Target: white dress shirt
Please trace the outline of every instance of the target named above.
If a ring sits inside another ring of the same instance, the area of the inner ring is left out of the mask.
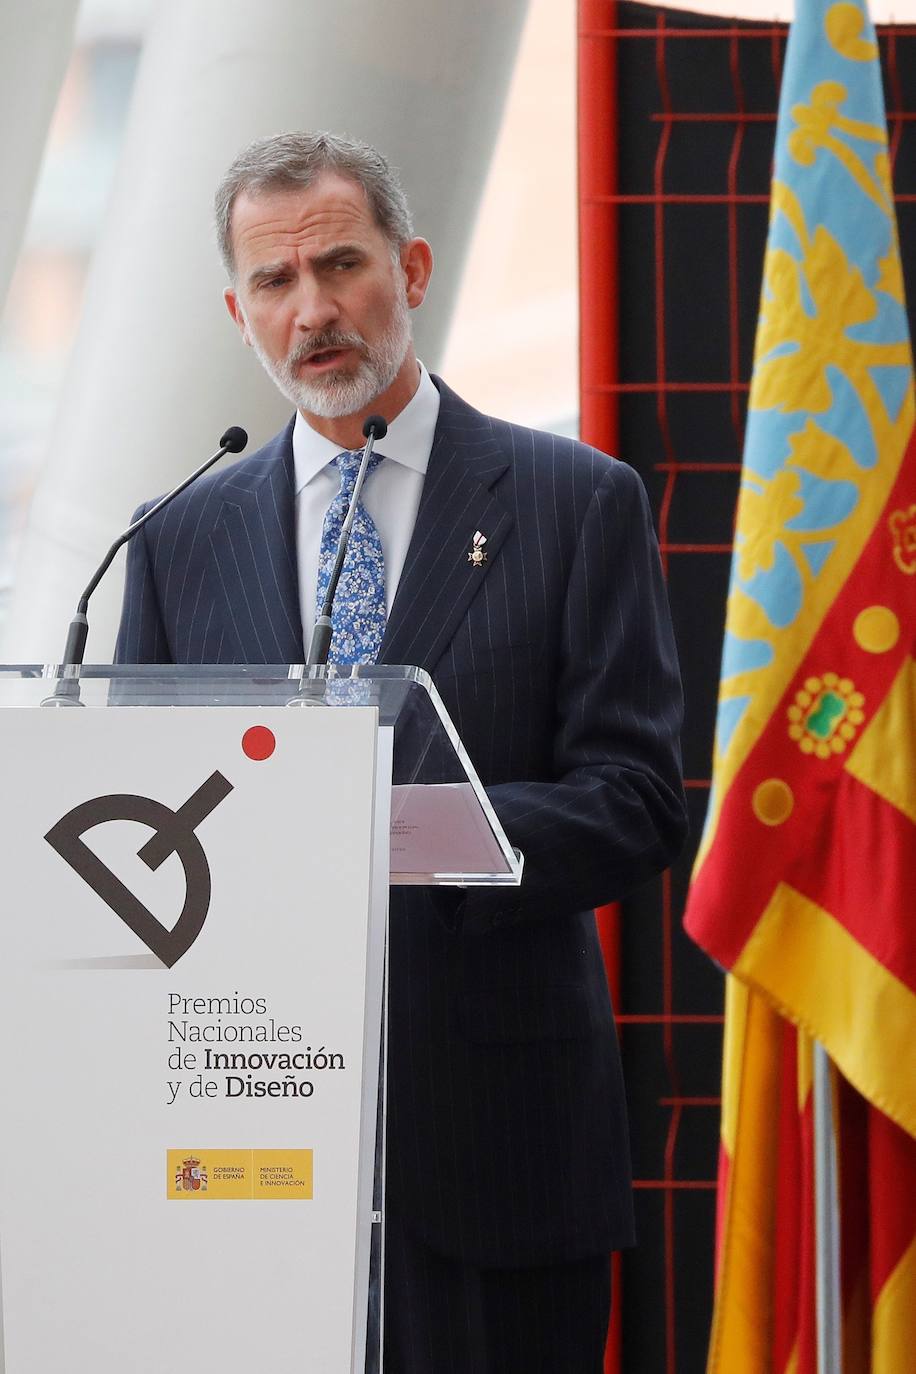
[[[365,480],[361,500],[379,530],[385,565],[386,612],[390,613],[415,523],[439,411],[440,396],[421,362],[419,384],[411,400],[390,424],[384,440],[379,441],[376,450],[385,458]],[[319,555],[325,513],[340,488],[339,473],[329,465],[341,450],[340,446],[312,429],[299,411],[296,416],[292,439],[296,490],[296,536],[299,594],[304,643],[307,652],[315,622]]]

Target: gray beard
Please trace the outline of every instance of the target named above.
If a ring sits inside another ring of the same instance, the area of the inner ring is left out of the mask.
[[[393,383],[406,357],[412,338],[406,295],[399,292],[390,324],[377,344],[370,347],[359,334],[331,330],[319,331],[303,341],[282,361],[277,362],[268,357],[253,331],[248,327],[252,347],[265,370],[282,394],[299,410],[324,418],[339,418],[357,413],[367,407]],[[354,348],[362,356],[354,373],[343,369],[326,372],[320,378],[304,379],[297,372],[298,365],[312,353],[332,348]]]

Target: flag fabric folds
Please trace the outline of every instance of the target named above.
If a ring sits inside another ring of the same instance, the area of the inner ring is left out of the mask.
[[[711,798],[685,918],[689,932],[734,978],[727,1001],[717,1302],[710,1370],[802,1374],[813,1366],[813,1231],[810,1104],[810,1038],[819,1039],[837,1068],[836,1101],[843,1200],[843,1292],[850,1374],[902,1370],[889,1352],[916,1349],[916,454],[913,370],[893,201],[878,49],[865,5],[852,0],[798,0],[783,74],[770,217],[725,633]],[[748,1341],[757,1326],[754,1362],[732,1340]]]

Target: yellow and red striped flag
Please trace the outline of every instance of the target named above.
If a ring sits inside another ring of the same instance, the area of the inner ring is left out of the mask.
[[[786,54],[767,245],[726,625],[711,798],[686,913],[687,930],[731,974],[726,1019],[717,1301],[709,1369],[720,1374],[804,1374],[814,1369],[811,1037],[821,1041],[837,1069],[847,1374],[898,1374],[916,1357],[916,924],[916,401],[892,190],[878,51],[868,12],[859,0],[799,0]]]

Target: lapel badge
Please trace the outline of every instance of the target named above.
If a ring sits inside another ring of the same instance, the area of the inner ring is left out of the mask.
[[[473,535],[472,547],[468,554],[468,562],[476,567],[480,567],[487,559],[487,553],[482,546],[487,542],[486,536],[479,531]]]

